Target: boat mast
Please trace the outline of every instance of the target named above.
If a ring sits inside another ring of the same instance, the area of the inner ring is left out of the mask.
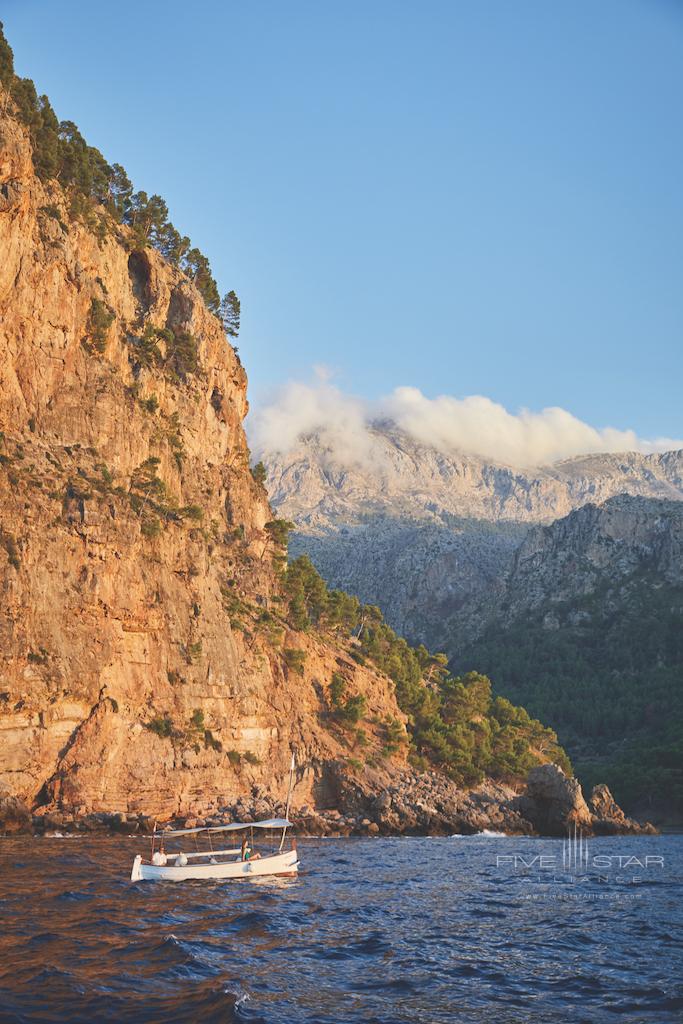
[[[292,751],[288,789],[285,814],[285,820],[288,820],[290,808],[291,798],[295,768],[295,753]],[[286,825],[283,829],[279,851],[282,851],[284,844],[286,832]]]

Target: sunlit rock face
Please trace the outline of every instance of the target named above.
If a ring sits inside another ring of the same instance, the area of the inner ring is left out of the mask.
[[[332,672],[341,668],[367,699],[369,716],[402,718],[389,679],[351,662],[345,649],[310,635],[284,634],[276,639],[255,627],[259,612],[275,606],[277,582],[266,524],[273,516],[264,489],[253,480],[242,422],[247,410],[245,373],[218,320],[208,312],[193,284],[152,250],[134,251],[128,230],[112,223],[101,239],[68,212],[67,197],[56,184],[44,186],[34,174],[26,130],[10,117],[10,104],[0,104],[0,558],[0,781],[7,796],[82,813],[97,811],[143,812],[157,816],[207,813],[257,786],[279,798],[285,794],[292,747],[306,767],[298,776],[294,801],[310,800],[326,761],[340,756],[340,740],[320,721]],[[147,325],[192,338],[199,372],[173,373],[140,358],[138,340]],[[287,667],[281,651],[288,647],[306,652],[302,674]],[[93,309],[107,313],[100,331],[93,322]],[[370,747],[381,744],[369,725]]]

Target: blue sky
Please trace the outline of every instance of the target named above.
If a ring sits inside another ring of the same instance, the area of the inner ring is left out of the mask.
[[[273,387],[289,378],[307,378],[316,362],[334,367],[339,388],[371,400],[406,384],[430,396],[483,394],[513,410],[558,405],[598,427],[634,428],[642,437],[683,437],[683,137],[679,125],[683,94],[683,6],[670,0],[423,2],[208,2],[192,5],[172,0],[99,4],[61,0],[2,0],[2,16],[18,69],[49,95],[60,117],[74,119],[90,142],[126,167],[137,186],[165,196],[175,224],[209,255],[222,290],[235,287],[244,303],[240,349],[249,373],[251,402],[262,403]]]

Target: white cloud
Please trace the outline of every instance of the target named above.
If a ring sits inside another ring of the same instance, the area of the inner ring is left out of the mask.
[[[580,454],[629,451],[648,453],[683,448],[683,441],[664,438],[649,441],[639,438],[634,431],[592,427],[562,408],[552,407],[536,412],[525,409],[513,414],[487,397],[475,395],[460,399],[445,394],[430,400],[418,388],[403,386],[376,402],[366,402],[346,394],[330,383],[331,372],[324,367],[316,369],[315,384],[292,381],[282,387],[272,402],[250,414],[249,433],[253,448],[260,455],[290,452],[304,436],[315,434],[329,451],[330,461],[341,466],[379,458],[376,442],[369,428],[376,420],[389,419],[414,439],[445,453],[459,452],[476,455],[513,466],[528,467],[545,464]]]

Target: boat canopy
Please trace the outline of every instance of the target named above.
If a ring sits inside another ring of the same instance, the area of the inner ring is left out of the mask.
[[[284,818],[278,818],[252,822],[240,822],[217,826],[204,826],[192,828],[166,831],[161,829],[156,832],[165,838],[168,837],[188,835],[204,832],[210,832],[214,833],[255,828],[277,830],[292,827],[292,823],[288,820]]]

